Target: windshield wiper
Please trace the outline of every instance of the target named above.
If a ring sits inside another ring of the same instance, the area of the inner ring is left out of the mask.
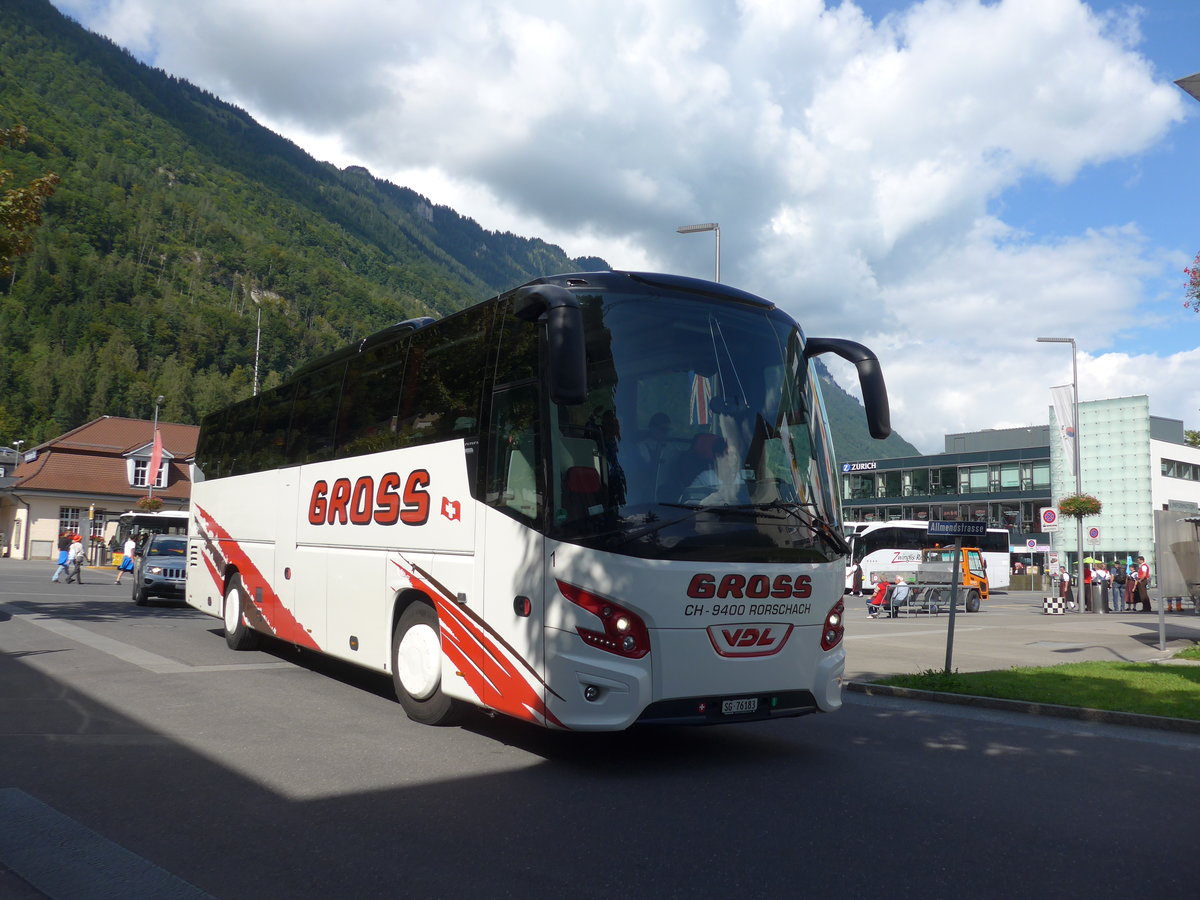
[[[816,510],[816,504],[793,501],[775,500],[763,503],[742,504],[723,507],[715,507],[715,509],[746,510],[774,510],[782,512],[796,519],[816,535],[824,540],[838,555],[849,555],[851,551],[849,544],[825,519],[815,512],[805,515],[800,511],[806,508]]]

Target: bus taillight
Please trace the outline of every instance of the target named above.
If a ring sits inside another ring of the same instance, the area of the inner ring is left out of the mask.
[[[580,636],[589,646],[629,658],[642,658],[650,651],[649,631],[642,619],[635,613],[609,599],[591,593],[579,587],[557,580],[559,590],[571,602],[598,617],[603,625],[603,632],[578,626],[576,630]]]
[[[840,643],[844,635],[844,611],[845,607],[843,601],[839,600],[828,613],[823,625],[821,641],[821,648],[826,651],[831,650]]]

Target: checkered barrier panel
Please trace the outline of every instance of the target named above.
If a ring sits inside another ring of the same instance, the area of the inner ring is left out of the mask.
[[[1050,615],[1061,615],[1065,614],[1066,604],[1065,598],[1059,597],[1043,597],[1043,614]]]

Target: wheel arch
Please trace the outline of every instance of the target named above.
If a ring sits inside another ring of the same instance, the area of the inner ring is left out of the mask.
[[[410,587],[398,591],[394,598],[389,631],[389,635],[394,632],[404,611],[414,603],[425,603],[434,609],[436,615],[437,609],[435,601],[425,592],[417,588]]]

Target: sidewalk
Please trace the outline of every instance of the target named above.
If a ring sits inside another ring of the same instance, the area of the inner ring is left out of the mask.
[[[978,614],[956,613],[950,669],[963,672],[1002,670],[1017,666],[1047,666],[1079,661],[1166,662],[1177,652],[1200,641],[1200,616],[1193,611],[1164,613],[1161,636],[1159,612],[1044,615],[1041,593],[1015,592],[994,594]],[[847,648],[846,689],[864,693],[897,696],[1125,724],[1151,725],[1200,733],[1200,722],[1105,712],[884,687],[868,683],[875,679],[895,674],[909,674],[945,669],[949,615],[867,619],[864,598],[847,597]],[[1165,639],[1165,650],[1159,648],[1160,637]]]

